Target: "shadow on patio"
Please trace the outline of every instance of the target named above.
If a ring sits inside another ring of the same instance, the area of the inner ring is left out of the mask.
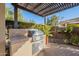
[[[79,47],[76,47],[71,45],[61,44],[53,43],[49,43],[48,48],[46,48],[37,55],[42,56],[79,56]]]

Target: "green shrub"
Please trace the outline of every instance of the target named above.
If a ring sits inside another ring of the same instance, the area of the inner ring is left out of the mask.
[[[68,26],[74,27],[78,27],[79,29],[79,24],[68,24]]]
[[[79,43],[79,36],[77,35],[72,35],[71,40],[70,40],[73,45],[78,45]]]
[[[68,25],[65,30],[65,32],[70,33],[73,31],[73,26],[69,25]]]

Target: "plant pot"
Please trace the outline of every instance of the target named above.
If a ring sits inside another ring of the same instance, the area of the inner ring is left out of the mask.
[[[48,36],[46,36],[46,46],[48,43]]]

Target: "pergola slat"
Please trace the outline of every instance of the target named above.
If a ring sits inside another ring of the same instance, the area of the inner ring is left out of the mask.
[[[40,12],[46,9],[52,5],[51,3],[49,4],[37,12]]]
[[[15,7],[19,8],[26,11],[31,12],[37,15],[41,16],[43,16],[37,13],[32,10],[27,9],[27,7],[23,7],[23,6],[16,4],[18,3],[16,3],[11,4]]]
[[[15,4],[13,3],[14,6],[18,8],[20,8],[24,10],[26,10],[40,16],[44,16],[43,17],[54,13],[59,12],[63,10],[71,8],[79,5],[79,3],[17,3]]]
[[[42,4],[34,10],[34,11],[38,13],[41,9],[43,9],[50,4],[46,4],[44,3]]]
[[[40,3],[41,4],[37,4],[33,9],[34,10],[42,4]]]
[[[59,8],[64,6],[63,3],[57,6],[56,4],[55,8],[51,8],[51,9],[43,13],[44,14],[52,13],[50,12],[52,11],[53,13],[53,10],[57,10],[57,12]],[[48,13],[46,13],[46,12],[47,12]]]
[[[79,5],[79,4],[74,5],[72,6],[71,4],[67,4],[62,7],[61,5],[61,8],[57,9],[52,10],[54,11],[51,10],[50,12],[46,13],[43,14],[43,16],[51,15],[52,14],[58,12],[71,8]]]
[[[48,8],[54,4],[49,4],[48,6],[44,8],[37,12],[40,12]]]
[[[47,12],[46,13],[48,12],[46,11],[50,12],[48,11],[56,7],[56,4],[52,4],[54,5],[50,6],[47,8],[39,12],[39,14],[42,14],[43,16],[43,13]]]

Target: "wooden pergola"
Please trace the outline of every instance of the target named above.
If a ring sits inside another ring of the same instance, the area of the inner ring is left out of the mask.
[[[79,5],[79,3],[14,3],[12,4],[14,7],[14,21],[15,19],[14,24],[14,28],[17,28],[18,26],[18,24],[17,19],[18,21],[17,17],[18,19],[17,13],[18,15],[18,8],[23,9],[21,10],[25,10],[40,16],[43,17],[44,17],[44,23],[46,23],[46,16],[50,15],[54,13],[58,12],[71,8]]]

